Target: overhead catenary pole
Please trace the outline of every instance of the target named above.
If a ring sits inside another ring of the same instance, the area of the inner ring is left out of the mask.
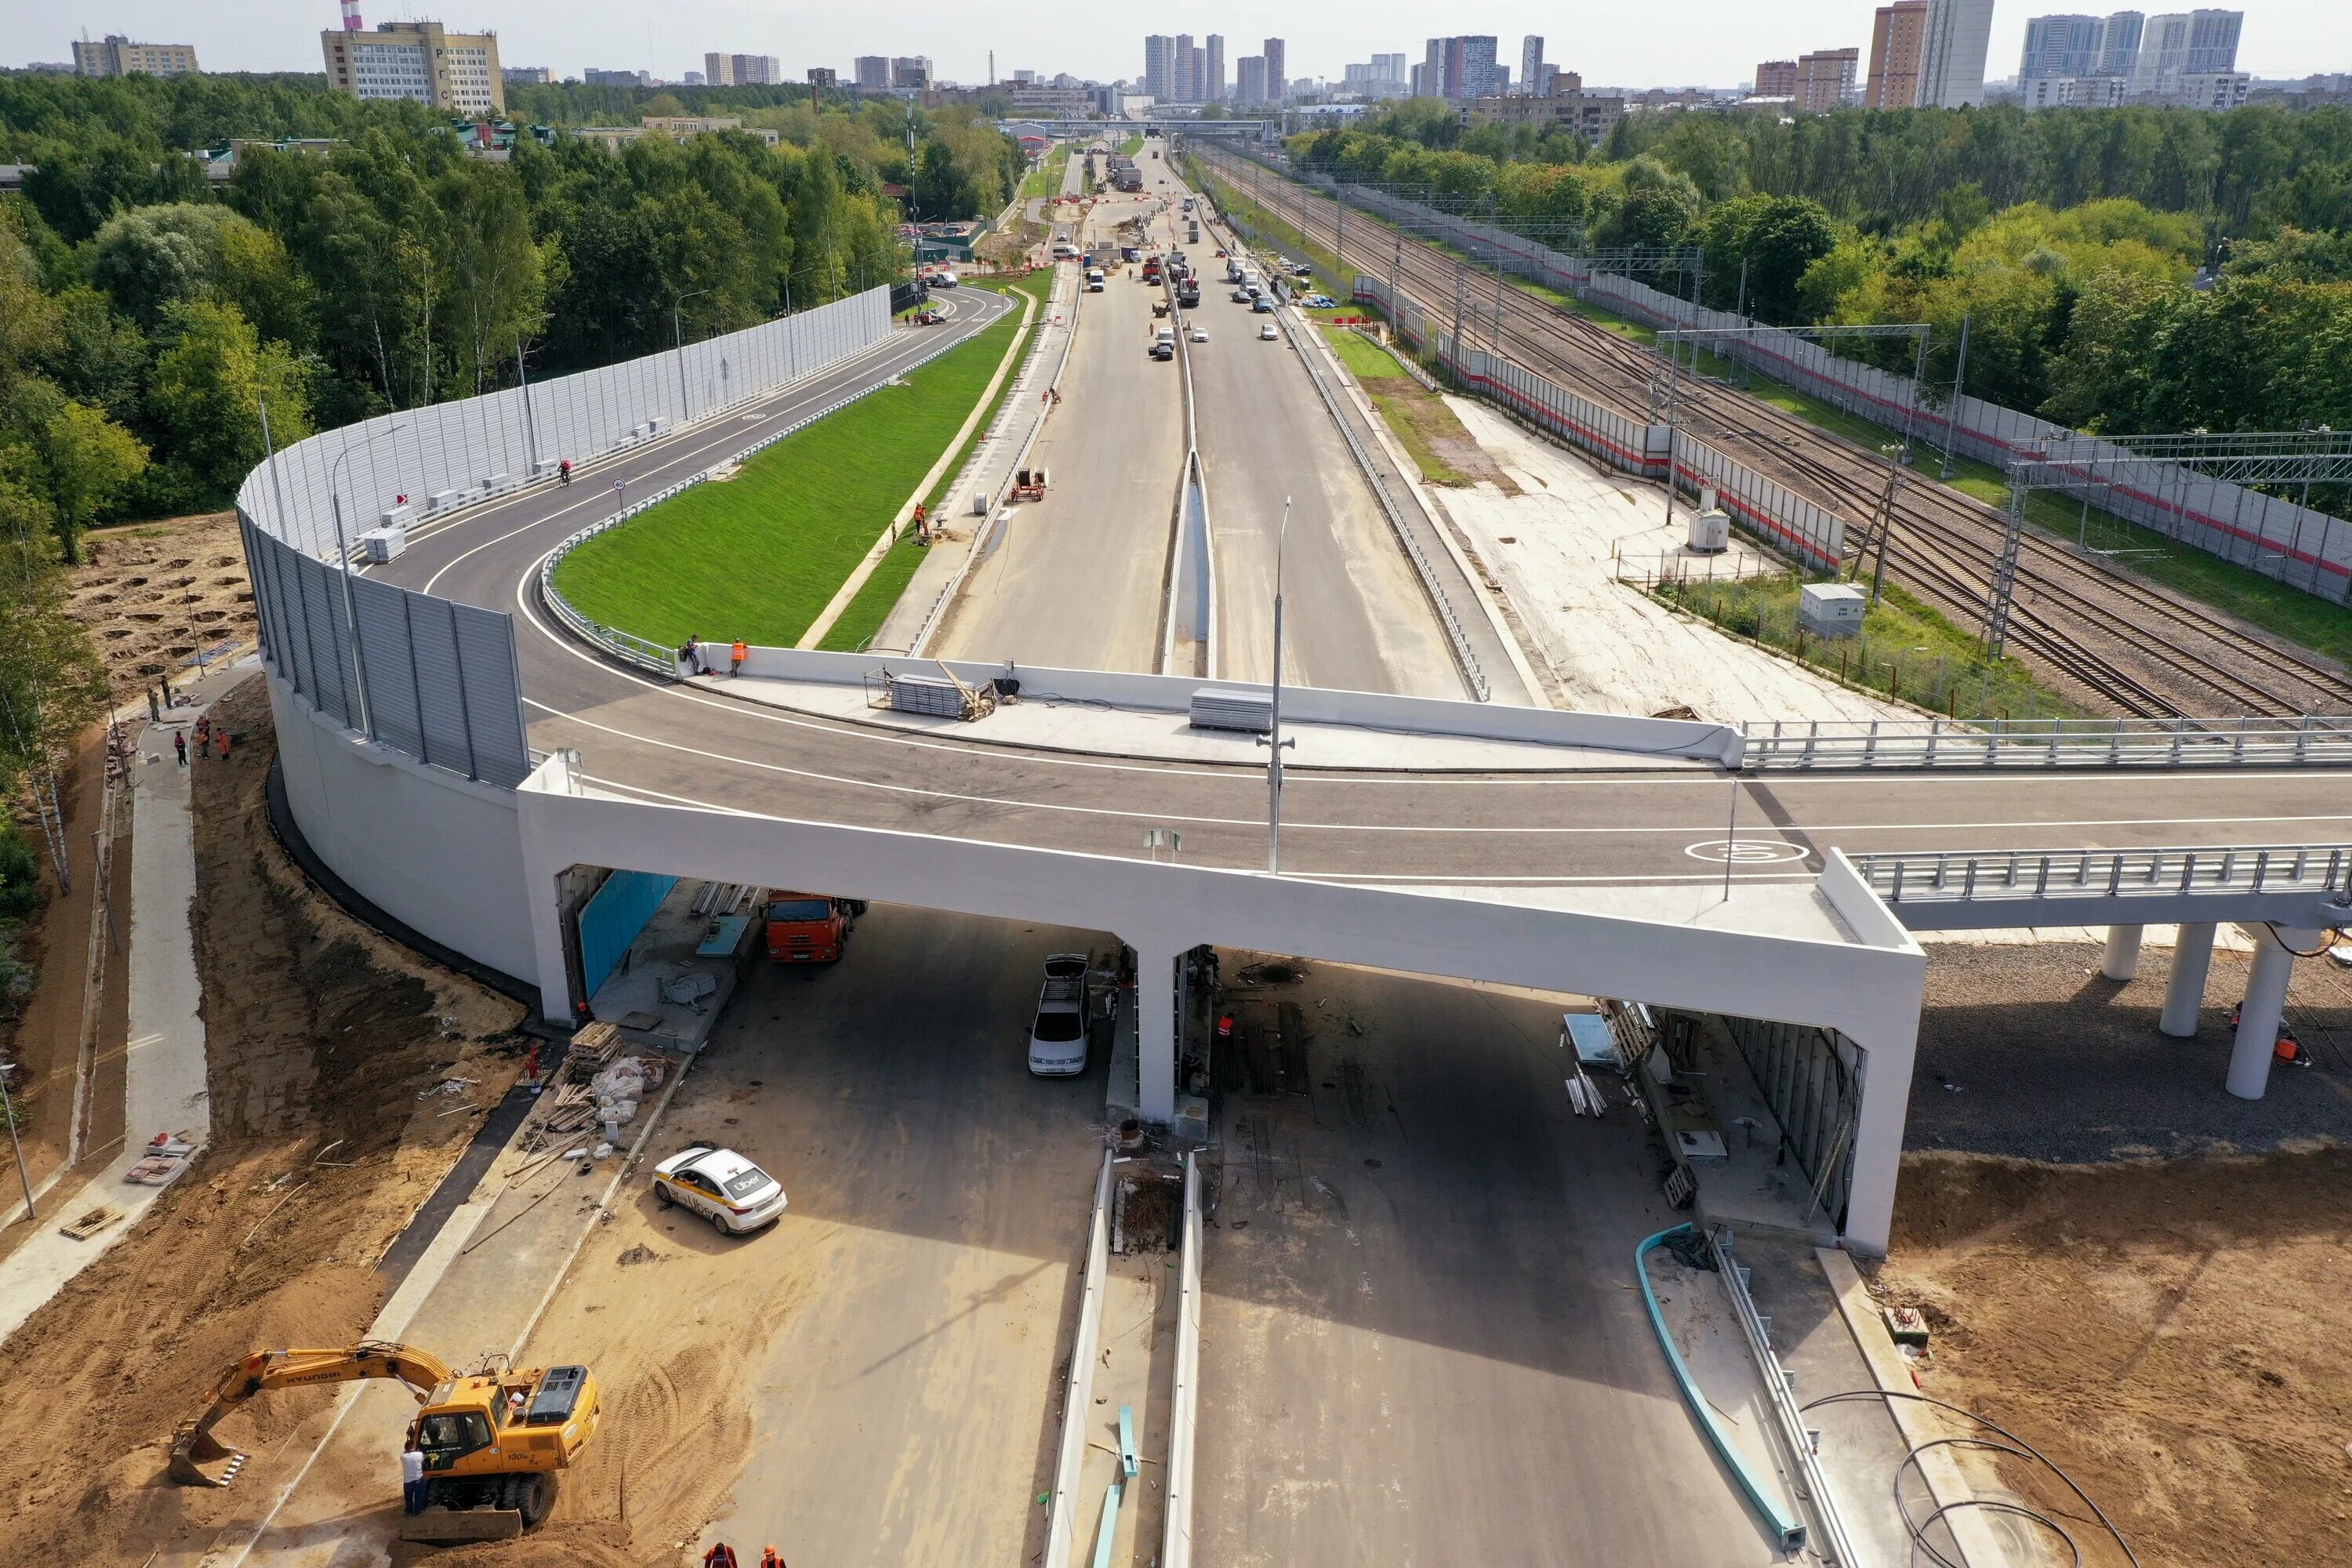
[[[7,1092],[6,1077],[16,1068],[14,1063],[0,1062],[0,1117],[6,1121],[25,1199],[27,1219],[37,1220],[34,1194],[21,1143],[21,1137],[14,1117],[13,1101]]]
[[[1970,331],[1970,314],[1964,310],[1958,352],[1951,402],[1948,408],[1946,443],[1939,478],[1948,480],[1952,477],[1954,469],[1954,446],[1956,425],[1963,392]]]

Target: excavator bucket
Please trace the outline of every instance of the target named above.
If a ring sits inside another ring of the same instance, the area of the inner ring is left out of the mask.
[[[235,1480],[247,1460],[246,1453],[222,1444],[212,1436],[209,1422],[194,1420],[184,1423],[175,1432],[170,1453],[168,1471],[171,1479],[181,1485],[201,1487],[226,1487]]]
[[[513,1540],[524,1533],[524,1517],[518,1510],[489,1508],[451,1509],[437,1506],[402,1519],[401,1539],[407,1542],[451,1544]]]

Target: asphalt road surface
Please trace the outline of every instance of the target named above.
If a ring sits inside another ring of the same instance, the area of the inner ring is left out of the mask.
[[[1218,608],[1213,655],[1219,678],[1265,682],[1273,670],[1272,608],[1284,503],[1291,503],[1284,552],[1285,679],[1305,685],[1447,698],[1469,697],[1441,626],[1356,461],[1289,341],[1290,322],[1278,322],[1276,342],[1260,339],[1260,327],[1276,319],[1233,302],[1210,231],[1187,254],[1202,274],[1202,304],[1191,317],[1212,333],[1208,344],[1190,344],[1199,445],[1209,492]],[[1162,176],[1171,193],[1187,191],[1172,171]]]
[[[760,1160],[786,1184],[791,1207],[772,1232],[715,1245],[742,1274],[746,1299],[781,1275],[794,1283],[740,1375],[755,1438],[748,1454],[713,1453],[711,1464],[743,1470],[695,1549],[724,1539],[747,1561],[770,1542],[789,1561],[889,1568],[913,1563],[1020,1563],[1042,1545],[1044,1511],[1032,1500],[1050,1483],[1060,1418],[1058,1366],[1072,1323],[1097,1165],[1105,1060],[1078,1079],[1040,1080],[1026,1071],[1025,1028],[1044,954],[1088,944],[1088,934],[877,905],[859,925],[839,966],[818,972],[760,964],[730,1009],[661,1134],[664,1149],[719,1138]],[[646,1268],[611,1270],[604,1248],[585,1259],[574,1292],[656,1288]],[[709,1299],[709,1327],[678,1326],[681,1348],[697,1335],[753,1331],[720,1290]],[[700,1243],[700,1228],[687,1222],[657,1249]]]
[[[1264,773],[1255,759],[1227,766],[1081,758],[986,743],[984,722],[971,736],[924,736],[761,708],[616,668],[560,632],[535,595],[537,565],[565,536],[610,511],[614,476],[644,493],[709,465],[863,382],[887,376],[941,341],[978,331],[1005,305],[993,295],[961,289],[950,325],[897,333],[885,346],[794,391],[588,467],[570,489],[540,488],[466,512],[425,532],[383,574],[395,582],[518,615],[518,657],[534,747],[580,746],[592,779],[648,798],[687,800],[801,817],[1132,857],[1143,854],[1139,826],[1178,826],[1192,863],[1255,867],[1264,864]],[[1719,771],[1696,767],[1546,777],[1416,776],[1291,772],[1285,793],[1286,866],[1295,875],[1455,880],[1647,881],[1719,875],[1699,847],[1722,838],[1729,796]],[[1742,837],[1773,838],[1814,857],[1832,846],[1861,851],[2342,841],[2352,826],[2340,773],[2255,771],[2237,773],[1771,775],[1742,785]],[[1740,878],[1806,877],[1805,864],[1740,870]]]
[[[1297,1004],[1307,1032],[1307,1094],[1229,1092],[1214,1226],[1206,1228],[1195,1529],[1203,1564],[1339,1568],[1394,1564],[1674,1564],[1677,1568],[1746,1568],[1779,1561],[1680,1400],[1633,1287],[1633,1247],[1670,1224],[1641,1127],[1621,1103],[1599,1123],[1572,1115],[1562,1089],[1557,1005],[1520,995],[1322,966],[1269,995]]]
[[[1055,668],[1153,672],[1157,668],[1173,509],[1185,449],[1179,367],[1149,358],[1152,300],[1165,294],[1115,271],[1102,294],[1081,294],[1061,398],[1031,452],[1030,465],[1046,468],[1052,481],[1042,501],[1012,506],[992,551],[971,572],[933,647],[948,657],[1004,660]],[[1121,221],[1156,207],[1156,202],[1129,196],[1090,208],[1079,232],[1087,246],[1113,243]],[[1155,238],[1164,247],[1169,233],[1164,218],[1154,224]]]

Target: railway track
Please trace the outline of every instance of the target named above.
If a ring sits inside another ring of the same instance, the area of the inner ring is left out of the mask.
[[[2352,709],[2352,679],[2324,663],[2273,643],[2202,605],[2086,561],[2061,542],[2029,530],[2021,539],[2009,637],[2021,654],[2083,698],[2134,716],[2333,713]],[[1459,302],[1464,336],[1634,419],[1653,418],[1658,354],[1430,242],[1406,234],[1351,208],[1347,237],[1381,236],[1363,270],[1386,277],[1434,320],[1450,321]],[[1878,545],[1873,525],[1880,511],[1887,465],[1882,456],[1717,381],[1684,373],[1675,416],[1682,428],[1846,518],[1849,550],[1856,559]],[[1982,621],[2008,522],[2003,511],[1915,473],[1908,473],[1891,510],[1887,575],[1963,626]],[[1229,153],[1200,153],[1230,184],[1334,255],[1340,251],[1334,200],[1267,170],[1250,179]]]

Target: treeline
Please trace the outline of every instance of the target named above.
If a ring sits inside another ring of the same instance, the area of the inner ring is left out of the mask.
[[[1538,235],[1562,248],[1647,245],[1698,247],[1705,272],[1648,275],[1653,286],[1785,325],[1920,321],[1931,324],[1930,380],[1949,384],[1967,322],[1969,392],[2092,431],[2278,429],[2352,420],[2352,114],[2251,110],[2219,115],[2139,110],[2049,112],[1920,110],[1793,117],[1752,113],[1633,116],[1599,149],[1522,128],[1462,127],[1422,104],[1406,104],[1356,130],[1297,138],[1293,150],[1307,164],[1349,180],[1416,187],[1423,199]],[[1909,371],[1910,343],[1838,344],[1837,351]]]
[[[261,405],[280,445],[318,428],[512,384],[520,357],[533,376],[585,368],[740,327],[887,280],[904,265],[886,184],[908,184],[927,214],[969,216],[1002,206],[1022,165],[1018,149],[966,110],[918,115],[912,159],[901,105],[818,110],[804,101],[745,109],[783,133],[777,148],[742,132],[638,142],[615,153],[561,133],[551,149],[524,137],[503,163],[467,156],[446,121],[410,105],[365,105],[325,92],[319,78],[71,79],[0,78],[0,160],[35,164],[21,194],[0,198],[0,486],[74,559],[79,531],[96,522],[218,508],[264,452]],[[248,149],[218,184],[185,152],[231,137],[331,137],[342,143],[323,155]]]

